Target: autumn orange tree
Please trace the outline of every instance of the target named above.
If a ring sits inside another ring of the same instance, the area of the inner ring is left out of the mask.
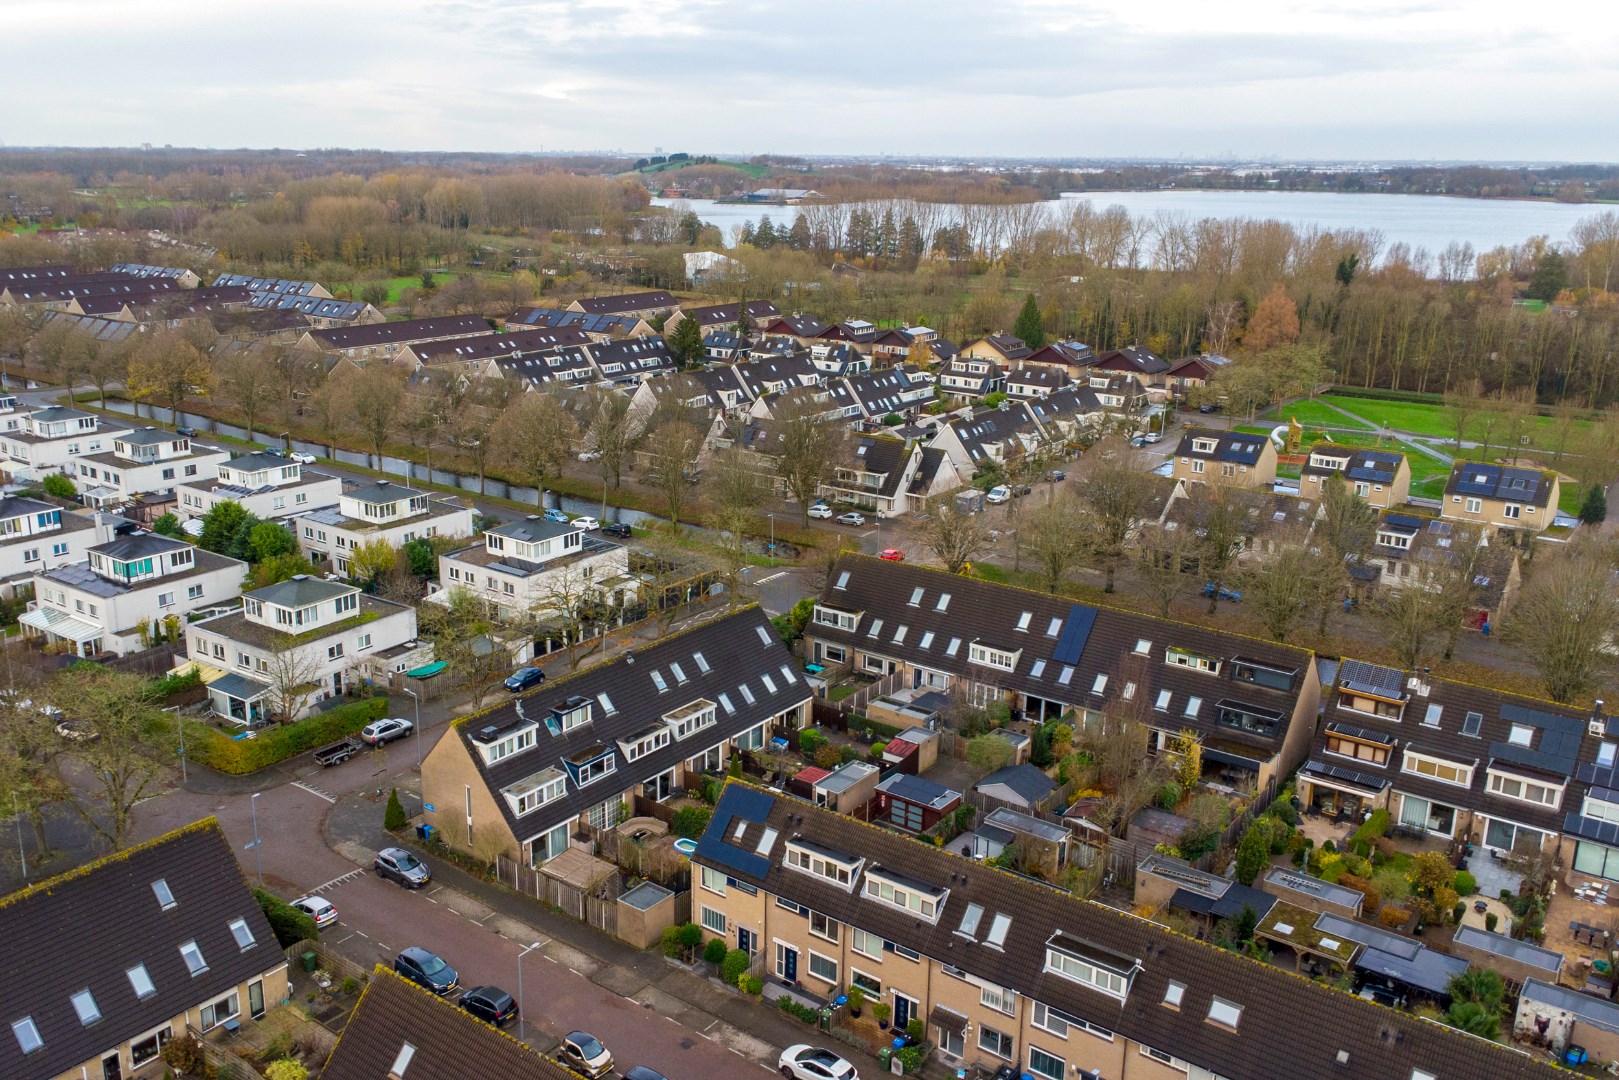
[[[1279,282],[1258,304],[1244,331],[1242,342],[1247,351],[1257,353],[1292,344],[1300,334],[1300,323],[1296,304]]]

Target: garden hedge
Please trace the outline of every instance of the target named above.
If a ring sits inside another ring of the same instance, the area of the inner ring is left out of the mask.
[[[291,724],[261,729],[254,738],[236,740],[220,729],[192,724],[187,733],[187,756],[195,762],[235,776],[251,773],[357,732],[374,720],[384,717],[390,708],[387,697],[376,697],[345,704]]]

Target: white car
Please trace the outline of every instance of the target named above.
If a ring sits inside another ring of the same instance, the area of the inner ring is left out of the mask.
[[[290,906],[310,916],[318,929],[322,929],[338,921],[338,911],[330,902],[319,896],[304,896],[290,902]]]
[[[817,504],[812,506],[808,509],[807,513],[810,518],[821,519],[830,519],[834,517],[834,513],[831,507],[825,504]]]
[[[586,531],[595,531],[600,529],[601,525],[597,518],[590,516],[581,516],[573,519],[570,523],[574,528]]]
[[[363,728],[360,734],[361,740],[368,745],[381,746],[391,741],[403,738],[410,734],[413,726],[411,721],[403,718],[388,718],[374,721]]]
[[[858,1080],[858,1073],[853,1065],[830,1051],[805,1044],[797,1044],[784,1050],[777,1063],[783,1076],[789,1080]]]
[[[581,462],[593,462],[601,459],[601,452],[592,450],[578,452],[577,459]]]
[[[1162,442],[1164,438],[1163,434],[1157,431],[1145,433],[1142,437],[1144,442],[1148,444],[1154,444]]]
[[[1000,504],[1009,501],[1012,496],[1010,488],[1004,485],[1000,485],[991,489],[986,495],[986,501],[992,504]]]
[[[294,462],[301,464],[314,464],[317,460],[316,456],[308,452],[296,451],[289,455],[290,459]]]
[[[613,1068],[613,1057],[597,1037],[583,1031],[572,1031],[565,1037],[559,1050],[559,1056],[563,1063],[591,1078],[601,1078]]]

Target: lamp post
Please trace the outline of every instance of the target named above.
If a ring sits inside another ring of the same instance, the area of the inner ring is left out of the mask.
[[[414,731],[416,747],[418,751],[418,758],[417,767],[419,772],[423,763],[423,753],[421,743],[420,697],[417,692],[407,687],[401,687],[402,690],[413,698],[415,713]]]
[[[188,779],[185,755],[185,746],[181,713],[177,709],[176,714],[177,731],[179,739],[179,753],[182,770],[182,787]]]
[[[519,953],[517,959],[517,969],[519,1016],[519,1040],[526,1042],[525,1028],[526,1014],[526,1009],[523,998],[522,959],[530,952],[541,947],[542,943],[534,942]]]
[[[28,875],[28,871],[21,824],[21,816],[18,808],[16,792],[13,790],[13,810],[18,842],[22,876],[26,882]]]
[[[256,870],[259,884],[263,886],[261,843],[257,827],[256,810],[257,800],[260,796],[261,792],[254,792],[249,803],[252,809],[252,817],[254,837],[253,846],[255,853]]]
[[[283,448],[286,452],[290,453],[290,431],[286,431],[274,437],[278,440],[282,442]]]
[[[770,539],[769,552],[772,557],[774,556],[774,550],[776,545],[774,537],[774,514],[767,514],[770,527]]]

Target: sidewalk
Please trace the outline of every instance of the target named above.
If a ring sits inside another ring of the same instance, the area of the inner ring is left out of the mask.
[[[559,955],[574,951],[603,965],[590,980],[622,996],[633,997],[650,989],[677,1002],[681,1019],[695,1036],[716,1021],[771,1048],[771,1057],[762,1063],[773,1068],[776,1053],[801,1041],[824,1045],[852,1062],[865,1074],[874,1075],[880,1071],[875,1059],[820,1031],[785,1016],[779,1011],[726,990],[710,980],[667,962],[659,953],[638,950],[505,887],[476,878],[446,859],[433,859],[432,868],[436,881],[473,899],[506,918],[530,928],[536,939],[546,938],[545,952],[560,944]],[[372,852],[401,842],[381,828],[379,806],[359,796],[349,796],[337,802],[327,816],[325,841],[334,850],[368,867]],[[933,1061],[923,1074],[952,1075],[948,1070],[939,1071]],[[749,1040],[722,1037],[721,1041],[735,1045]],[[431,852],[410,844],[431,857]]]

